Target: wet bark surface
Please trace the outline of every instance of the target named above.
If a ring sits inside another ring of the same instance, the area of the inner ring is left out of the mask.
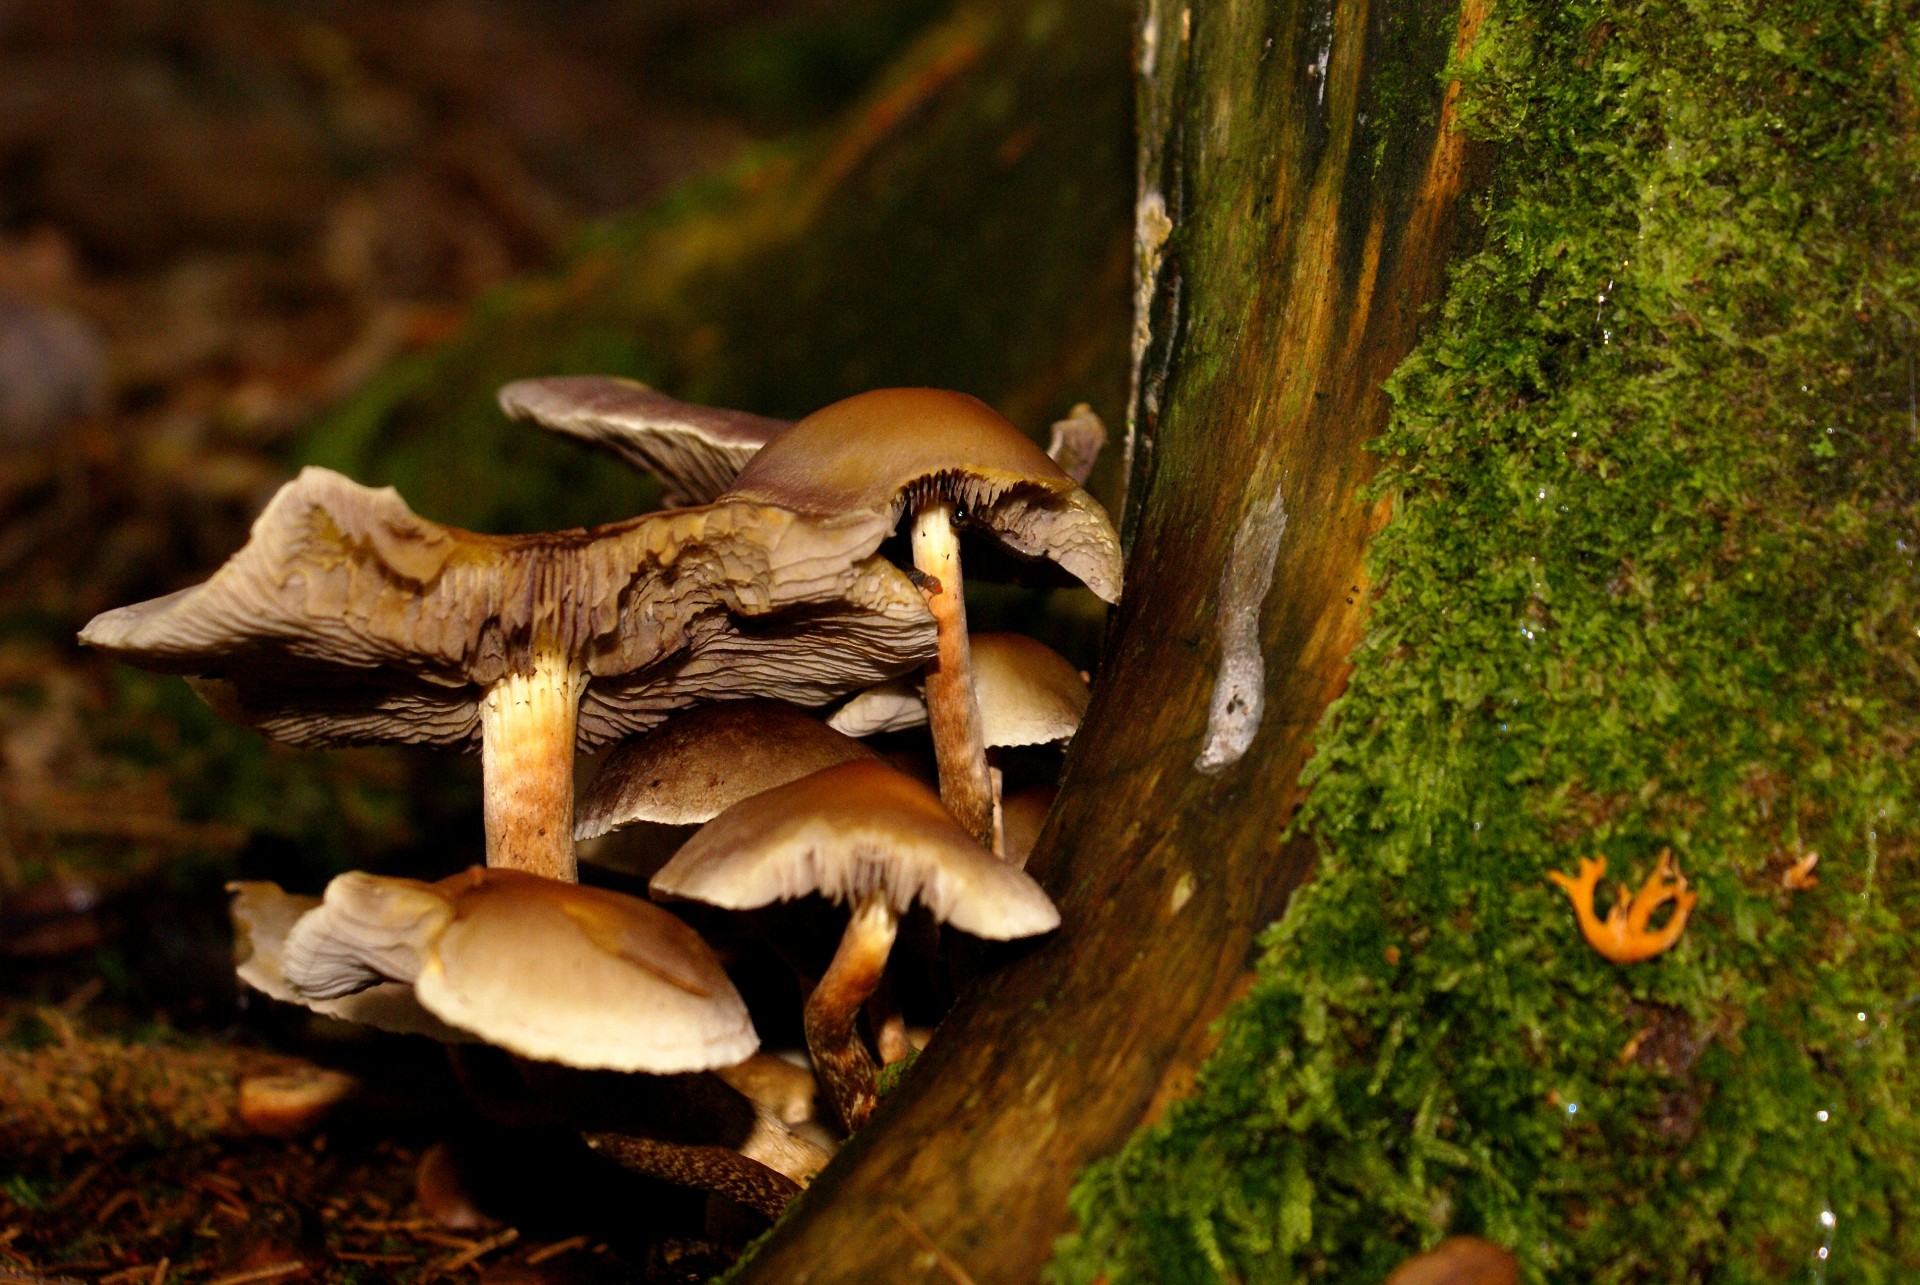
[[[1473,38],[1483,7],[1231,3],[1201,11],[1151,4],[1137,49],[1141,75],[1140,325],[1126,527],[1131,546],[1126,595],[1114,620],[1093,705],[1071,753],[1060,799],[1029,867],[1061,904],[1064,927],[1048,942],[990,978],[946,1019],[926,1053],[864,1131],[803,1197],[740,1278],[754,1282],[1036,1278],[1066,1222],[1066,1192],[1080,1166],[1113,1149],[1186,1087],[1210,1046],[1208,1030],[1247,975],[1252,944],[1312,866],[1307,844],[1283,840],[1316,724],[1342,685],[1365,599],[1361,555],[1379,516],[1361,494],[1372,468],[1364,446],[1387,412],[1381,384],[1412,343],[1423,306],[1437,297],[1472,165],[1438,75],[1451,51]]]

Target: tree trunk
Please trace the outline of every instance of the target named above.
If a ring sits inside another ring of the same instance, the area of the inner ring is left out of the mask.
[[[1065,1226],[1067,1189],[1081,1165],[1112,1150],[1185,1088],[1209,1048],[1209,1028],[1247,975],[1254,936],[1277,915],[1312,863],[1306,843],[1281,844],[1318,720],[1342,686],[1365,600],[1361,554],[1378,518],[1358,494],[1372,471],[1364,445],[1385,418],[1382,382],[1410,347],[1423,306],[1438,296],[1470,162],[1439,75],[1449,54],[1472,41],[1483,6],[1241,3],[1193,8],[1150,3],[1139,42],[1141,143],[1134,396],[1126,509],[1129,574],[1092,708],[1071,753],[1060,799],[1030,867],[1062,905],[1061,932],[988,980],[947,1018],[925,1055],[861,1134],[801,1199],[738,1280],[814,1283],[970,1276],[985,1283],[1034,1280]]]

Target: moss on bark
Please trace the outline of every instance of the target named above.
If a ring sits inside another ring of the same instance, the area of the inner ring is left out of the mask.
[[[1457,266],[1439,324],[1396,375],[1378,489],[1395,507],[1370,556],[1377,592],[1349,689],[1325,721],[1299,828],[1320,845],[1317,876],[1268,936],[1258,982],[1231,1014],[1196,1094],[1082,1177],[1055,1281],[1380,1280],[1401,1257],[1449,1232],[1476,1231],[1517,1249],[1529,1281],[1905,1281],[1920,1273],[1920,1131],[1907,1059],[1915,1024],[1914,935],[1920,924],[1913,744],[1920,731],[1920,391],[1920,145],[1915,139],[1920,12],[1913,4],[1619,5],[1502,3],[1458,74],[1465,127],[1498,147],[1479,252]],[[1585,947],[1549,874],[1596,852],[1634,884],[1669,846],[1702,897],[1677,950],[1643,964],[1616,968]],[[1790,892],[1782,875],[1816,850],[1818,886]]]

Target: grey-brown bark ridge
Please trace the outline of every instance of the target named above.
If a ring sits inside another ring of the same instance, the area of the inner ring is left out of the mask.
[[[1386,415],[1382,383],[1411,345],[1422,307],[1437,297],[1470,166],[1439,71],[1478,30],[1482,5],[1222,3],[1201,7],[1151,0],[1137,43],[1141,132],[1134,401],[1129,440],[1127,594],[1115,616],[1094,701],[1069,758],[1060,800],[1029,867],[1062,907],[1062,931],[979,987],[949,1016],[912,1072],[737,1276],[738,1281],[838,1282],[950,1278],[955,1265],[982,1283],[1035,1280],[1065,1224],[1067,1187],[1082,1164],[1110,1151],[1184,1089],[1208,1048],[1208,1029],[1247,974],[1251,944],[1311,865],[1304,843],[1280,844],[1319,717],[1341,688],[1365,601],[1361,552],[1378,518],[1359,498],[1371,470],[1364,444]]]

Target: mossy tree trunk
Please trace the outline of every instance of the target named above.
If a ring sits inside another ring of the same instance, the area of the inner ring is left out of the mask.
[[[1034,1280],[1066,1225],[1066,1193],[1081,1165],[1111,1151],[1185,1089],[1209,1048],[1209,1027],[1247,977],[1255,934],[1274,919],[1311,864],[1306,844],[1282,842],[1317,722],[1343,684],[1366,598],[1361,554],[1378,517],[1360,494],[1372,471],[1364,446],[1386,415],[1382,384],[1411,346],[1424,306],[1437,297],[1471,166],[1440,72],[1478,29],[1480,5],[1244,3],[1149,6],[1139,44],[1141,144],[1135,380],[1126,527],[1131,546],[1126,595],[1113,624],[1096,699],[1070,756],[1062,794],[1031,868],[1060,901],[1065,923],[1056,937],[994,975],[945,1020],[932,1046],[863,1132],[793,1209],[739,1279],[823,1282],[948,1278],[1003,1282]]]

